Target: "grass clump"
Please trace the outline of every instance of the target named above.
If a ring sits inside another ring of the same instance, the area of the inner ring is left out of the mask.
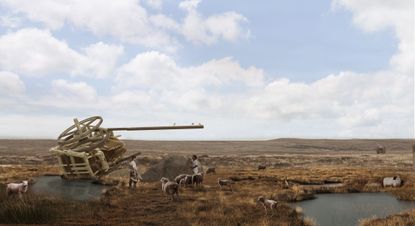
[[[31,195],[28,195],[21,198],[13,197],[5,197],[0,203],[0,223],[13,224],[43,224],[56,222],[56,220],[60,217],[59,213],[56,209],[54,204],[49,200],[39,198]]]

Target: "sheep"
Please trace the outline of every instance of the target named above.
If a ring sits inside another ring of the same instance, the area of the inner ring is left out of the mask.
[[[232,186],[232,184],[236,183],[232,180],[226,179],[220,179],[219,177],[218,182],[218,184],[220,188],[221,191],[223,187],[223,186],[227,186],[229,187],[231,191],[233,191]]]
[[[276,210],[278,205],[278,202],[274,200],[269,199],[265,199],[263,196],[259,196],[257,200],[257,203],[261,204],[264,208],[265,212],[266,215],[267,213],[267,209],[270,209],[272,211],[272,215],[274,214],[274,210]]]
[[[181,174],[176,177],[174,178],[176,179],[174,179],[176,183],[180,184],[181,183],[179,182],[189,174]]]
[[[213,173],[217,174],[216,173],[216,171],[215,167],[208,167],[206,171],[206,174]]]
[[[258,171],[261,170],[265,170],[267,166],[263,164],[259,164],[261,165],[258,165]]]
[[[201,174],[193,174],[192,177],[192,184],[195,185],[202,185],[203,181],[203,175]]]
[[[398,176],[394,176],[396,177],[385,177],[383,180],[383,185],[384,187],[388,186],[397,187],[401,186],[402,182],[401,178]]]
[[[192,175],[186,175],[185,177],[181,179],[179,183],[180,187],[182,187],[186,185],[192,185],[193,183],[192,179]]]
[[[376,151],[377,154],[385,154],[386,152],[386,148],[384,146],[377,144]]]
[[[170,181],[167,178],[163,177],[160,180],[160,181],[162,185],[162,190],[166,197],[167,200],[168,198],[168,196],[171,195],[171,199],[172,201],[174,200],[174,196],[176,196],[177,200],[180,200],[179,195],[179,186],[176,182]]]
[[[22,193],[26,193],[28,189],[28,181],[24,180],[26,181],[22,181],[22,183],[11,183],[7,184],[6,191],[7,196],[14,194],[18,194],[20,198],[22,197]]]

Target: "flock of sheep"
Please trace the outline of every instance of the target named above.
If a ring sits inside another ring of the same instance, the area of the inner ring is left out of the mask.
[[[179,192],[180,187],[191,185],[192,186],[198,186],[202,185],[204,176],[203,174],[192,174],[194,175],[186,174],[179,174],[172,182],[168,178],[162,177],[160,180],[162,187],[160,187],[168,200],[170,195],[172,201],[176,199],[180,201]],[[273,215],[275,209],[277,209],[278,203],[277,201],[269,199],[265,199],[262,195],[257,198],[257,204],[263,205],[266,215],[270,209]],[[232,186],[235,182],[229,179],[224,179],[218,178],[217,182],[221,191],[224,187],[228,187],[233,192]],[[215,173],[215,168],[207,168],[206,174]],[[257,170],[264,170],[267,166],[260,165]]]

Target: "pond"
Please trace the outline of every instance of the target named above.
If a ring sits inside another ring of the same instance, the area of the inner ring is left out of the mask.
[[[358,225],[359,219],[373,217],[371,216],[383,217],[413,208],[415,208],[415,202],[403,201],[398,200],[388,193],[349,193],[345,194],[322,194],[316,195],[316,199],[295,203],[291,205],[298,206],[302,208],[305,215],[314,219],[319,226],[345,226]]]
[[[36,182],[30,187],[30,191],[35,194],[44,195],[66,199],[79,200],[95,200],[99,199],[102,193],[106,187],[102,185],[92,183],[92,181],[88,180],[82,180],[72,181],[61,179],[61,176],[42,176],[37,178],[36,177]]]

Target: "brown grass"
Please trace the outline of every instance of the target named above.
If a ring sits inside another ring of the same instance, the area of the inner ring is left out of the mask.
[[[274,141],[236,142],[187,142],[127,141],[127,148],[131,151],[142,151],[143,155],[138,158],[140,172],[157,163],[166,153],[190,155],[194,153],[203,154],[201,160],[204,165],[216,167],[218,173],[206,175],[204,188],[181,188],[181,200],[173,202],[166,200],[161,191],[159,183],[142,183],[137,190],[131,191],[126,188],[127,172],[122,170],[108,177],[109,180],[119,180],[121,187],[112,189],[97,203],[85,203],[33,198],[33,205],[39,205],[42,210],[42,202],[54,207],[51,211],[58,210],[59,221],[68,224],[153,225],[314,225],[314,220],[303,216],[300,210],[293,210],[287,203],[313,198],[315,193],[360,192],[390,192],[400,199],[415,200],[415,178],[412,167],[411,140],[308,140],[283,139]],[[0,184],[27,179],[41,175],[59,173],[55,160],[46,150],[55,143],[51,141],[0,141]],[[362,225],[409,225],[414,222],[414,210],[383,219],[364,219]],[[260,195],[278,200],[282,203],[274,215],[266,215],[263,209],[256,205],[255,199]],[[384,188],[380,185],[383,177],[399,175],[406,183],[400,188]],[[231,178],[237,180],[232,191],[228,190],[220,191],[217,185],[217,178]],[[376,155],[374,149],[376,142],[387,147],[387,153],[383,155]],[[258,164],[266,164],[268,168],[264,171],[257,171]],[[328,183],[342,184],[342,186],[324,186]],[[290,184],[288,188],[284,182],[286,178]]]

